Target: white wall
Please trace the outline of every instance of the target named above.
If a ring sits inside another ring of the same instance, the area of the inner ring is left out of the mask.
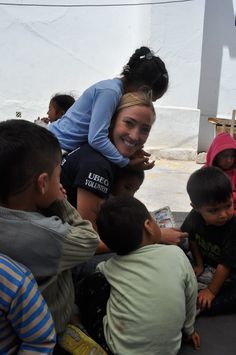
[[[150,33],[149,18],[150,6],[142,7],[81,7],[77,8],[29,7],[14,7],[0,6],[0,35],[1,55],[0,82],[0,119],[15,118],[15,111],[21,111],[23,118],[33,120],[39,115],[45,115],[50,97],[53,93],[71,91],[78,96],[86,87],[96,81],[118,75],[136,47],[146,43]],[[94,3],[109,3],[109,1],[83,1],[69,0],[70,4],[86,3],[88,5]],[[57,0],[51,1],[38,0],[38,3],[69,3],[65,0],[61,1]],[[120,1],[111,1],[115,4]]]
[[[236,45],[234,19],[234,7],[236,0],[192,0],[169,2],[162,0],[156,5],[134,6],[90,7],[91,4],[100,5],[129,3],[134,4],[138,1],[106,0],[50,0],[25,0],[24,3],[52,4],[83,4],[87,6],[73,8],[0,6],[0,46],[1,50],[0,83],[0,120],[15,118],[16,111],[21,111],[23,118],[31,120],[46,114],[50,96],[57,92],[70,92],[77,96],[89,85],[98,80],[118,75],[134,50],[141,45],[149,45],[164,59],[170,75],[170,85],[167,94],[157,102],[157,108],[163,133],[166,119],[166,132],[170,132],[170,121],[172,132],[176,132],[176,141],[171,135],[168,144],[168,136],[158,133],[158,117],[150,144],[158,149],[178,149],[180,145],[187,149],[200,150],[207,147],[212,137],[213,129],[207,122],[208,115],[229,115],[235,104]],[[201,111],[200,135],[198,140],[199,126],[199,114],[198,107]],[[186,126],[190,128],[182,131],[179,127]],[[23,3],[23,1],[15,0],[14,3]]]
[[[205,6],[202,48],[201,69],[199,90],[198,105],[201,111],[201,115],[199,135],[199,151],[203,151],[207,149],[214,135],[214,126],[208,122],[208,116],[231,118],[232,109],[236,108],[236,31],[235,22],[236,0],[207,0]]]

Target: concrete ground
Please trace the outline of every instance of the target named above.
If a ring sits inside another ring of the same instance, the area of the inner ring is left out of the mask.
[[[139,190],[135,195],[135,197],[141,200],[147,207],[151,211],[169,205],[172,211],[188,212],[191,208],[189,198],[186,191],[187,180],[192,172],[202,167],[202,165],[193,161],[166,160],[162,159],[160,160],[156,160],[155,167],[149,171],[145,171],[145,178],[143,183]]]

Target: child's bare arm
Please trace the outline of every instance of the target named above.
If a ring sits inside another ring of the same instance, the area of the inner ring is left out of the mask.
[[[196,276],[198,276],[202,273],[204,269],[203,260],[198,246],[196,241],[194,240],[190,240],[189,245],[190,251],[191,251],[194,263],[194,267],[193,268]]]
[[[198,295],[198,304],[201,309],[210,308],[213,300],[220,290],[223,284],[228,277],[231,269],[222,264],[218,264],[212,280],[211,282],[206,289],[201,290]]]

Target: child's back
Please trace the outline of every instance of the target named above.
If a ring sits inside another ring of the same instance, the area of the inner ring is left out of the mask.
[[[107,343],[115,354],[127,354],[172,355],[177,353],[180,347],[182,336],[182,330],[189,335],[193,333],[194,327],[196,296],[196,283],[191,266],[180,248],[173,246],[156,244],[145,246],[123,256],[115,256],[106,262],[99,264],[98,269],[105,277],[111,286],[111,291],[107,306],[107,313],[104,319],[104,332]]]
[[[103,347],[108,346],[113,353],[123,355],[141,354],[156,355],[176,355],[181,345],[182,331],[190,338],[195,337],[194,327],[197,291],[196,279],[189,261],[181,249],[175,246],[167,246],[160,244],[161,232],[159,227],[141,202],[132,197],[122,196],[108,199],[101,207],[97,220],[98,231],[103,242],[113,251],[118,253],[107,261],[100,263],[97,267],[97,276],[92,276],[87,285],[89,289],[84,305],[88,304],[91,310],[97,301],[92,298],[103,299],[102,303],[93,309],[104,309],[104,296],[99,295],[99,288],[101,293],[107,294],[107,281],[110,286],[110,294],[102,321],[102,329],[100,333],[104,332],[105,346],[103,338],[98,339]],[[86,322],[86,310],[82,308],[82,316],[89,330],[93,331],[94,327]],[[99,313],[95,319],[89,312],[94,323],[98,323]],[[194,344],[198,347],[198,340]]]

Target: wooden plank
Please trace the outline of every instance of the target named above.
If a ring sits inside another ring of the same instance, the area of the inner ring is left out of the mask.
[[[230,132],[231,136],[234,136],[234,132],[235,122],[235,118],[236,110],[233,110],[232,112],[232,116],[231,123]]]
[[[231,127],[232,119],[219,118],[213,117],[209,117],[208,120],[208,122],[218,125],[226,126]],[[234,120],[234,125],[236,128],[236,123]],[[232,110],[235,111],[236,111],[236,110]]]

